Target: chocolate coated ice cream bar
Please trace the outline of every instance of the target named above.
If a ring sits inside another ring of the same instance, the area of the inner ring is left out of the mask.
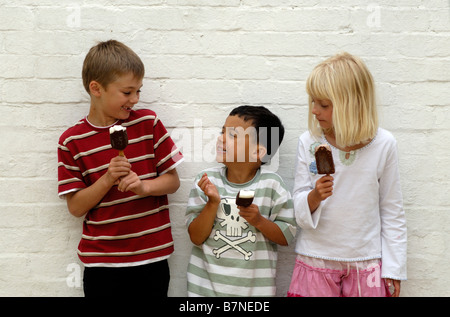
[[[124,156],[124,152],[123,151],[126,147],[128,144],[128,139],[127,135],[126,128],[120,125],[114,125],[109,129],[110,133],[110,137],[111,145],[113,149],[119,150],[119,154],[120,156]]]
[[[318,171],[318,174],[331,174],[335,173],[335,168],[331,150],[328,144],[322,144],[316,148],[315,154],[317,171]]]
[[[236,201],[236,205],[241,206],[247,207],[251,205],[253,201],[254,195],[254,191],[250,190],[242,190],[237,194]]]

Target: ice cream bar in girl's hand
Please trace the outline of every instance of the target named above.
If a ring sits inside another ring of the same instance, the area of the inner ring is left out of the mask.
[[[119,150],[119,155],[121,156],[125,156],[123,151],[126,147],[128,144],[128,139],[127,135],[126,128],[120,125],[115,125],[111,127],[110,126],[109,132],[110,130],[110,137],[111,145],[113,149]]]
[[[254,195],[254,191],[252,190],[242,190],[237,194],[236,201],[236,205],[241,206],[247,207],[251,205],[253,201]]]
[[[335,168],[331,150],[329,145],[325,144],[321,144],[323,145],[318,146],[315,151],[316,165],[318,173],[319,174],[331,174],[335,173]]]

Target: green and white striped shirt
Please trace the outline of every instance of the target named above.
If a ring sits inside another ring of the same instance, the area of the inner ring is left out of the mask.
[[[221,200],[210,236],[201,246],[193,246],[187,274],[189,296],[275,296],[276,290],[275,282],[277,254],[277,245],[269,240],[253,226],[246,222],[244,218],[239,216],[235,200],[237,193],[243,189],[256,191],[253,203],[258,206],[261,215],[277,224],[283,233],[288,243],[294,239],[296,227],[291,196],[280,175],[260,168],[252,180],[243,184],[235,184],[228,181],[226,177],[226,166],[206,169],[197,176],[190,194],[186,214],[186,222],[187,228],[204,207],[208,198],[197,184],[202,175],[206,172],[211,182],[217,187]]]

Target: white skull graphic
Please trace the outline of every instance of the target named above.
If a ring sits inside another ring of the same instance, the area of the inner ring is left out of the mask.
[[[221,201],[219,209],[217,215],[217,217],[223,221],[219,224],[223,227],[226,226],[226,236],[235,237],[242,237],[242,230],[248,228],[248,225],[244,218],[239,215],[239,210],[236,205],[235,200],[236,199],[224,198]]]

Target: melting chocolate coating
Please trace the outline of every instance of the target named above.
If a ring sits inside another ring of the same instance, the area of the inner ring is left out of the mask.
[[[318,174],[331,174],[335,173],[335,168],[333,159],[331,151],[325,146],[322,145],[317,148],[315,153],[316,163]]]

